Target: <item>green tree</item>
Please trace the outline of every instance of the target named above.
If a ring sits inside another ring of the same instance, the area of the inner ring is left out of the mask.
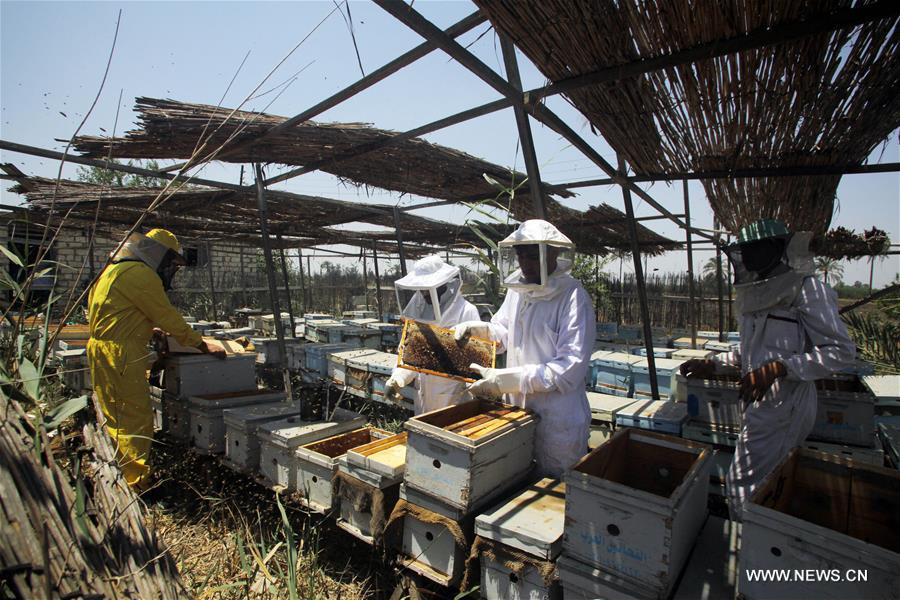
[[[165,186],[166,180],[114,170],[91,166],[93,167],[78,167],[76,179],[83,182],[116,187],[140,187],[161,188]],[[130,160],[125,164],[149,170],[158,171],[160,167],[155,159],[144,162]],[[114,164],[123,164],[120,160],[112,159]]]
[[[817,271],[824,274],[824,281],[827,285],[829,282],[829,275],[832,275],[835,281],[841,280],[845,269],[838,259],[824,256],[815,257],[815,267]]]

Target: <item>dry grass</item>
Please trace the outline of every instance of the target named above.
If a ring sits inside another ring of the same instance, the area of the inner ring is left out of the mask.
[[[220,464],[217,458],[196,455],[171,440],[158,436],[161,442],[153,458],[161,483],[150,493],[149,518],[177,564],[186,588],[197,598],[291,598],[289,579],[295,576],[297,598],[336,598],[352,600],[387,597],[395,584],[393,570],[371,548],[336,528],[330,518],[308,513],[289,497],[280,499],[290,529],[285,526],[274,492]],[[295,569],[290,568],[289,536],[296,550]]]

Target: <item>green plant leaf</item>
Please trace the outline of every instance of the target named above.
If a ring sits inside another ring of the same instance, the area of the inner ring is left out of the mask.
[[[15,264],[20,267],[24,267],[24,264],[20,257],[17,255],[4,244],[0,244],[0,250],[6,257],[9,260]]]
[[[39,371],[29,359],[22,357],[19,361],[19,374],[22,386],[27,395],[31,397],[34,401],[40,401],[40,385],[41,383]]]
[[[55,429],[66,419],[88,406],[88,396],[84,395],[79,397],[71,399],[59,405],[44,417],[44,426],[46,430],[50,431]]]

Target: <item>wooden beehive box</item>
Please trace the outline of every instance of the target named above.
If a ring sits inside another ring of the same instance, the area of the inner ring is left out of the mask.
[[[215,394],[248,390],[256,387],[256,376],[255,353],[229,354],[224,360],[206,354],[169,356],[164,359],[163,386],[167,393],[182,398],[206,394]]]
[[[468,382],[472,382],[480,378],[479,374],[470,368],[471,364],[476,363],[485,367],[495,367],[497,342],[474,337],[470,337],[460,341],[456,341],[452,330],[412,320],[405,320],[398,352],[399,356],[398,365],[412,370]]]
[[[190,437],[191,443],[200,453],[209,454],[221,454],[225,452],[225,438],[226,430],[223,413],[227,409],[244,406],[284,401],[285,393],[273,390],[259,389],[255,388],[247,391],[200,395],[187,398],[190,424]]]
[[[260,424],[277,421],[291,417],[299,417],[301,410],[300,404],[289,404],[281,402],[269,404],[248,406],[225,410],[223,414],[223,419],[226,429],[226,441],[225,462],[238,471],[256,473],[260,467],[260,442],[257,431]]]
[[[561,550],[564,530],[565,504],[565,483],[555,479],[545,478],[528,487],[510,500],[500,503],[476,517],[475,533],[481,537],[500,543],[542,560],[554,560]]]
[[[637,402],[636,399],[595,392],[587,392],[591,415],[589,446],[595,448],[610,438],[615,430],[616,416],[618,412]]]
[[[683,394],[687,404],[688,415],[695,421],[726,427],[739,427],[742,419],[743,403],[740,397],[740,385],[738,375],[716,375],[710,379],[705,379],[693,377],[686,377],[677,374],[678,386],[684,390]]]
[[[409,433],[405,481],[407,486],[430,496],[464,513],[479,505],[506,484],[519,478],[531,469],[536,418],[533,414],[514,406],[477,399],[413,417],[406,422],[406,428]]]
[[[764,598],[815,598],[832,599],[897,597],[900,580],[900,472],[844,460],[834,456],[802,449],[795,449],[766,479],[744,506],[739,591],[748,600]],[[748,580],[747,572],[758,569],[780,569],[838,573],[837,577],[825,580],[765,582]]]
[[[190,437],[190,416],[186,398],[178,398],[164,391],[161,402],[162,414],[161,425],[162,431],[172,437],[180,440],[189,441]]]
[[[339,492],[340,510],[336,525],[367,543],[376,545],[380,543],[385,523],[397,501],[405,467],[407,433],[400,433],[350,450],[338,461],[341,485]]]
[[[598,566],[633,580],[639,585],[656,591],[664,598],[672,589],[707,515],[707,497],[711,452],[705,446],[670,436],[627,428],[617,432],[609,441],[583,458],[566,475],[566,516],[564,551],[567,556],[587,565]]]
[[[358,368],[348,376],[348,370],[355,368],[351,365],[348,366],[348,361],[352,359],[364,357],[376,353],[376,350],[368,349],[355,349],[336,352],[328,354],[328,371],[329,379],[334,383],[341,386],[347,385],[349,387],[364,388],[366,383],[366,372],[364,368],[361,374]]]
[[[733,461],[736,444],[741,430],[737,428],[713,425],[706,423],[689,420],[682,426],[682,435],[685,439],[700,442],[709,445],[713,453],[710,474],[710,494],[725,497],[726,475]]]
[[[835,378],[816,380],[818,403],[816,422],[810,437],[822,441],[863,446],[872,446],[874,437],[874,413],[875,397],[862,383],[857,376],[846,379]]]
[[[636,402],[619,410],[616,416],[616,427],[634,427],[673,435],[680,436],[682,427],[687,418],[687,408],[686,404],[669,400],[660,400],[656,401],[644,399],[640,399]]]
[[[353,448],[366,445],[374,441],[390,436],[389,432],[373,428],[362,427],[348,432],[338,434],[300,446],[295,450],[296,479],[302,502],[307,508],[315,512],[324,513],[331,511],[335,506],[336,497],[333,493],[333,478],[338,469],[339,458]]]
[[[317,421],[305,421],[297,417],[290,417],[282,420],[260,424],[257,431],[260,442],[260,474],[271,484],[298,491],[296,474],[297,470],[295,450],[301,445],[361,427],[365,424],[366,418],[356,413],[345,409],[337,408],[329,420]]]

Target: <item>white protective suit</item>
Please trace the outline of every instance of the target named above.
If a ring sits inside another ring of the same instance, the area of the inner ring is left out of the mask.
[[[744,306],[739,325],[741,336],[740,351],[718,355],[713,361],[725,365],[740,366],[742,376],[772,361],[781,361],[788,375],[775,381],[762,399],[746,406],[733,460],[726,479],[730,513],[733,520],[740,520],[744,503],[761,483],[787,455],[791,449],[801,444],[814,427],[817,410],[817,395],[814,382],[853,364],[857,352],[838,314],[835,291],[810,274],[810,260],[795,261],[791,272],[763,281],[736,287],[740,306]],[[798,262],[808,265],[799,268]]]
[[[501,344],[497,351],[506,351],[506,369],[521,369],[519,392],[505,395],[506,402],[532,410],[541,417],[537,426],[534,450],[538,476],[559,477],[587,453],[590,422],[590,411],[584,382],[589,365],[596,329],[593,303],[579,281],[570,275],[571,261],[560,259],[556,269],[541,286],[519,285],[513,283],[520,274],[514,274],[503,282],[510,287],[503,303],[489,324],[490,336]],[[502,243],[514,238],[517,243],[528,243],[529,238],[542,243],[541,237],[560,237],[560,243],[571,245],[571,241],[546,221],[531,220],[523,223],[518,230]]]
[[[412,319],[429,322],[445,328],[450,328],[463,321],[479,320],[478,310],[462,296],[459,269],[446,263],[435,254],[418,260],[412,270],[407,276],[396,281],[395,288],[407,287],[420,290],[426,293],[448,283],[448,296],[439,299],[441,317],[435,321],[432,306],[425,302],[423,294],[416,294],[410,302],[402,308],[402,316]],[[472,399],[465,389],[465,383],[443,377],[425,374],[398,367],[393,370],[391,377],[402,387],[414,382],[418,393],[414,402],[414,413],[417,415]]]

